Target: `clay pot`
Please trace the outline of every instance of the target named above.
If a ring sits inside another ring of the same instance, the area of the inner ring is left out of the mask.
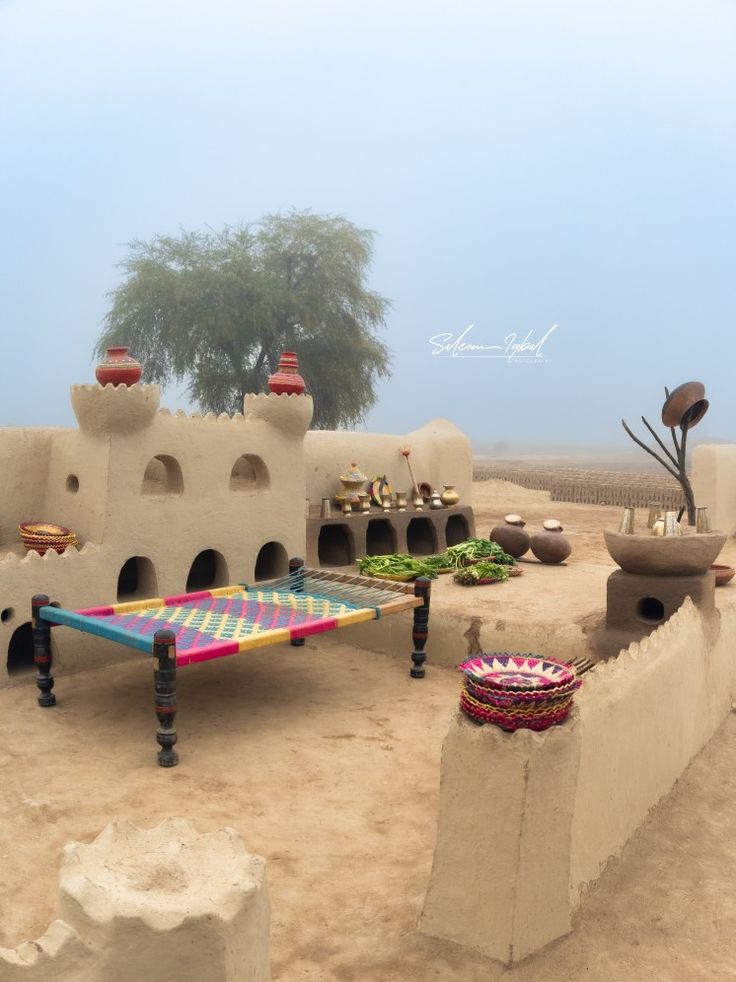
[[[514,558],[520,558],[529,550],[531,542],[530,536],[524,529],[525,523],[519,515],[511,514],[504,517],[504,523],[493,527],[489,535],[489,540],[498,544],[506,553]]]
[[[695,381],[681,384],[669,394],[662,408],[662,421],[665,426],[672,427],[680,426],[684,430],[691,428],[699,422],[707,411],[709,404],[705,397],[705,388],[702,383]]]
[[[451,507],[457,505],[459,501],[459,495],[455,490],[455,485],[444,485],[444,489],[440,496],[441,503],[446,507]]]
[[[715,572],[715,580],[716,586],[722,586],[729,582],[733,578],[736,573],[736,569],[732,566],[719,564],[712,564],[710,568]]]
[[[546,564],[555,564],[563,562],[571,554],[571,546],[566,537],[562,534],[563,530],[559,522],[555,520],[548,520],[543,523],[543,530],[531,536],[531,550],[539,561]]]
[[[109,383],[116,385],[132,386],[140,380],[142,369],[141,364],[135,359],[130,356],[128,347],[119,346],[106,348],[106,357],[96,366],[95,374],[97,381],[103,386]]]
[[[278,363],[277,372],[271,375],[268,380],[269,392],[277,394],[303,394],[305,390],[305,382],[300,374],[297,355],[293,352],[283,352]]]

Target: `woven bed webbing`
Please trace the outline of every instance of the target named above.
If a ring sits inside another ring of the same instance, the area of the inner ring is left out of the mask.
[[[273,580],[254,584],[252,588],[292,591],[296,588],[308,594],[349,604],[358,608],[375,608],[387,603],[392,603],[402,596],[413,593],[413,585],[408,590],[404,584],[390,584],[384,581],[376,580],[366,582],[366,577],[354,576],[344,576],[338,579],[336,574],[325,574],[305,568],[303,575],[299,571]]]

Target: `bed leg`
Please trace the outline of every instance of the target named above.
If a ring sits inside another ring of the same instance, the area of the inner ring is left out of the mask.
[[[39,617],[39,609],[50,604],[49,596],[39,594],[32,597],[32,628],[34,659],[38,672],[35,683],[40,691],[38,698],[38,704],[43,707],[50,707],[56,705],[56,698],[52,691],[54,684],[54,680],[51,674],[52,662],[52,654],[50,644],[50,624]]]
[[[158,762],[161,767],[172,767],[178,763],[178,754],[173,748],[178,739],[175,727],[176,703],[176,659],[175,636],[171,630],[160,630],[155,633],[153,644],[155,699],[155,710],[159,723],[156,738],[159,745]]]
[[[422,605],[414,608],[413,613],[413,626],[412,637],[414,649],[411,655],[413,664],[410,670],[411,678],[421,678],[425,677],[424,663],[427,657],[424,648],[428,635],[428,628],[430,601],[431,581],[426,577],[420,577],[415,581],[414,588],[415,596],[422,599]]]
[[[304,578],[302,570],[304,566],[304,560],[298,557],[294,557],[289,560],[289,575],[291,583],[291,590],[295,592],[303,592],[303,580]],[[290,641],[291,646],[302,646],[306,643],[304,638],[298,638]]]

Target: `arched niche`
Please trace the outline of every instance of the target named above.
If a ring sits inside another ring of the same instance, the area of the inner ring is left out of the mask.
[[[117,602],[124,602],[155,597],[158,597],[158,586],[155,568],[151,560],[146,557],[134,556],[126,560],[119,571],[117,587]]]
[[[395,553],[396,549],[396,532],[390,520],[377,518],[369,520],[366,533],[366,555],[383,555]]]
[[[260,549],[256,559],[254,576],[256,581],[270,580],[288,574],[288,556],[285,548],[281,543],[274,541],[268,541]]]
[[[35,671],[33,644],[32,623],[28,621],[19,626],[13,633],[8,644],[6,667],[9,677],[23,674],[29,674]]]
[[[270,481],[268,469],[260,456],[249,454],[243,454],[236,461],[231,471],[229,487],[231,491],[244,491],[256,489],[264,489],[270,487]]]
[[[144,473],[142,485],[142,493],[154,495],[177,494],[182,494],[184,489],[182,470],[177,460],[172,456],[163,454],[154,456],[149,462]]]
[[[407,549],[410,555],[431,555],[437,551],[437,537],[435,527],[430,519],[416,517],[411,519],[407,528]]]
[[[186,583],[186,592],[191,592],[229,585],[229,573],[226,561],[221,553],[213,549],[207,549],[200,552],[194,559],[190,568]]]
[[[349,565],[355,561],[355,547],[352,529],[342,524],[323,525],[319,532],[318,543],[318,558],[320,566],[344,566]]]
[[[446,538],[446,543],[448,547],[459,544],[467,539],[470,535],[468,522],[466,517],[462,515],[456,514],[449,517],[447,521],[445,530]]]

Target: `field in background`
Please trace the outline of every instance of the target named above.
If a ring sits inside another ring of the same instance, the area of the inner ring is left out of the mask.
[[[548,491],[552,501],[645,508],[652,502],[658,502],[664,509],[677,511],[685,504],[680,485],[660,468],[649,470],[642,466],[640,458],[612,457],[586,462],[571,456],[538,455],[518,458],[474,458],[473,480],[501,479],[529,489]]]

